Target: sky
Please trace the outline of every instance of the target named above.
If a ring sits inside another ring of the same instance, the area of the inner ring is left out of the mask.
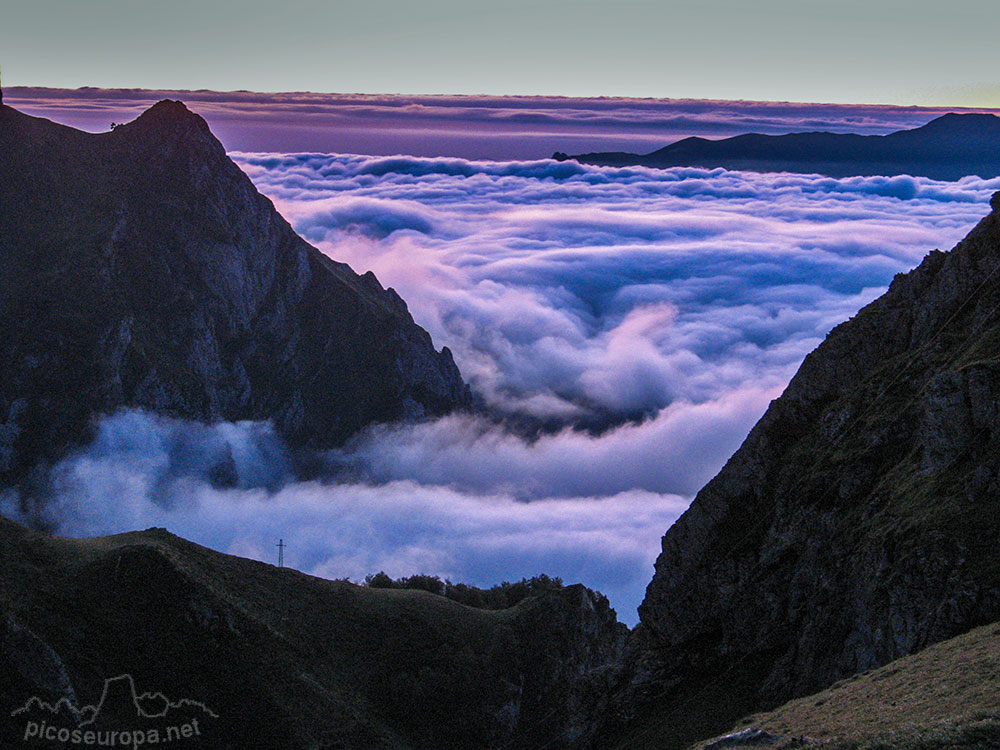
[[[416,3],[405,0],[244,0],[238,4],[225,0],[90,0],[84,3],[65,0],[0,0],[0,60],[7,85],[37,86],[389,93],[663,97],[1000,107],[1000,88],[995,61],[996,4],[987,0],[840,0],[834,3],[811,0],[623,0],[613,3],[602,0],[426,0]]]

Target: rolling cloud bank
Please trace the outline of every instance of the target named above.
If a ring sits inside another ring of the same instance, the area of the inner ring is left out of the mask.
[[[799,365],[831,328],[881,293],[895,274],[913,267],[930,249],[951,247],[980,218],[1000,179],[945,183],[907,177],[832,179],[808,175],[758,174],[690,169],[597,168],[547,161],[495,162],[437,158],[242,152],[233,157],[301,234],[325,252],[397,289],[438,346],[447,345],[482,403],[514,422],[546,426],[530,441],[477,416],[456,416],[416,425],[379,427],[322,456],[321,478],[303,482],[292,474],[293,458],[266,424],[195,425],[128,411],[103,420],[94,442],[54,467],[46,493],[48,519],[62,533],[85,536],[156,525],[224,551],[272,561],[277,537],[285,538],[289,564],[320,576],[359,578],[382,569],[394,576],[423,572],[481,585],[543,572],[582,582],[606,592],[624,621],[632,623],[662,534],[733,451]],[[17,516],[19,497],[3,496],[5,513]]]

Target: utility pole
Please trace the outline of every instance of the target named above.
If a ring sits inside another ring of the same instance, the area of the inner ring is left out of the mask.
[[[276,545],[278,548],[278,567],[281,568],[283,567],[283,551],[285,546],[283,542],[283,539],[279,539],[279,543]]]

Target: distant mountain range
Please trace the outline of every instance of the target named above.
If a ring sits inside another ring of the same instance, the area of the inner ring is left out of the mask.
[[[370,423],[443,414],[469,404],[469,393],[447,349],[437,353],[427,332],[415,324],[400,296],[383,288],[373,274],[359,275],[304,242],[228,156],[203,119],[177,101],[163,100],[134,121],[100,134],[86,133],[0,105],[0,409],[0,481],[17,479],[39,461],[52,461],[84,436],[93,417],[127,406],[200,421],[272,419],[280,433],[293,442],[319,446],[335,445]]]
[[[572,155],[558,152],[552,156],[558,160],[573,159],[582,163],[604,166],[641,166],[662,168],[686,166],[764,172],[816,173],[834,177],[908,174],[942,180],[955,180],[968,175],[988,178],[1000,175],[1000,117],[990,114],[952,114],[939,117],[919,128],[899,131],[884,136],[811,132],[778,135],[748,134],[717,140],[691,136],[648,154],[609,152]]]

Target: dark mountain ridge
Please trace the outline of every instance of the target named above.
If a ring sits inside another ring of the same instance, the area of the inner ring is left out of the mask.
[[[384,290],[372,274],[356,275],[347,265],[333,261],[302,240],[227,155],[204,121],[179,102],[162,100],[134,121],[107,133],[89,134],[0,106],[0,430],[0,481],[14,481],[39,461],[51,461],[84,436],[92,417],[128,406],[201,421],[272,419],[281,434],[296,444],[334,446],[371,422],[437,415],[469,405],[469,393],[447,349],[439,353],[393,290]]]
[[[722,730],[742,715],[773,707],[1000,618],[1000,556],[997,551],[1000,510],[1000,192],[989,213],[952,252],[933,252],[911,273],[897,275],[886,293],[836,329],[805,360],[781,397],[775,400],[733,457],[664,536],[656,569],[640,611],[625,713],[636,717],[621,747],[645,747],[638,735],[657,736],[657,748],[679,747]]]
[[[0,720],[0,747],[21,746],[28,720],[73,727],[73,713],[98,704],[103,728],[133,729],[140,706],[155,714],[169,699],[173,724],[177,713],[199,719],[199,735],[170,746],[226,750],[274,750],[278,748],[429,750],[587,748],[621,667],[628,629],[618,622],[604,597],[577,584],[532,595],[503,610],[477,609],[425,591],[369,588],[342,581],[330,581],[209,550],[158,529],[84,540],[65,539],[31,531],[0,517]]]
[[[908,174],[942,180],[956,180],[968,174],[988,178],[1000,175],[1000,117],[990,114],[965,114],[949,113],[918,128],[881,135],[836,134],[827,132],[808,132],[779,135],[747,134],[718,140],[690,137],[644,155],[621,152],[590,153],[572,156],[557,152],[553,157],[602,166],[621,166],[636,165],[660,168],[687,166],[768,172],[818,173],[834,177]]]

